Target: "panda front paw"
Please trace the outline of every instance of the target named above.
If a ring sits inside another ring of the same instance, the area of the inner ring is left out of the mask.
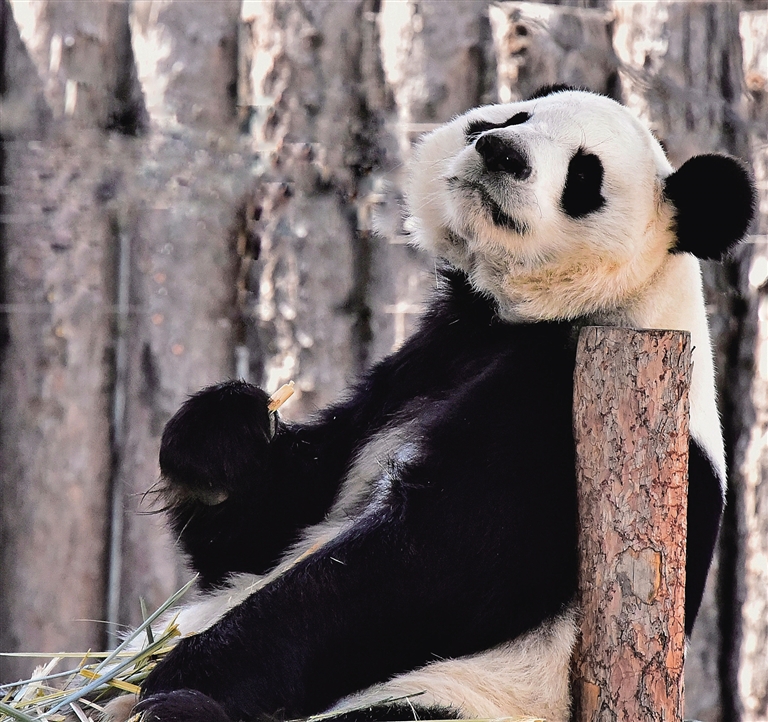
[[[160,463],[163,485],[160,491],[172,530],[199,576],[199,584],[205,590],[221,585],[231,574],[240,572],[260,574],[273,566],[294,536],[296,529],[289,490],[275,480],[273,457],[277,417],[268,410],[269,397],[260,389],[241,381],[231,381],[204,389],[187,400],[166,426],[161,440]]]
[[[265,470],[268,462],[270,440],[274,434],[273,420],[268,409],[269,397],[264,391],[243,381],[230,381],[205,388],[188,399],[166,425],[162,436],[159,460],[166,494],[171,505],[192,501],[214,507],[240,492],[248,490]]]

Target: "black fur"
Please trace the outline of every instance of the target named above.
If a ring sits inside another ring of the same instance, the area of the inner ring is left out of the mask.
[[[602,208],[605,202],[602,192],[602,184],[604,172],[602,163],[597,155],[585,152],[581,147],[573,156],[569,162],[566,180],[561,199],[561,205],[565,213],[572,218],[581,218]]]
[[[263,573],[274,565],[301,527],[319,522],[332,502],[343,467],[341,460],[336,467],[327,456],[322,471],[315,472],[316,460],[308,450],[312,443],[299,428],[291,437],[279,432],[272,440],[267,406],[268,396],[262,391],[239,380],[207,388],[190,398],[167,424],[162,437],[159,459],[171,526],[200,576],[200,586],[205,589],[218,585],[234,572]],[[272,458],[281,458],[279,466],[272,465]],[[223,496],[226,500],[215,504]]]
[[[664,194],[676,209],[675,220],[677,243],[676,250],[689,252],[702,259],[719,259],[734,245],[744,237],[754,215],[756,202],[756,190],[748,170],[741,162],[731,157],[713,154],[692,157],[665,180]]]
[[[724,498],[722,488],[710,461],[696,442],[689,445],[689,487],[687,521],[688,539],[686,562],[686,607],[685,626],[686,634],[690,636],[699,610],[710,565],[714,552],[724,507]]]
[[[209,697],[195,690],[185,689],[181,689],[145,697],[133,710],[142,713],[142,722],[231,722],[221,705]]]
[[[568,84],[557,83],[543,86],[539,88],[531,95],[526,100],[531,100],[545,97],[551,94],[563,91],[572,91],[583,90],[583,88],[579,88]]]
[[[478,139],[481,134],[490,130],[504,128],[521,124],[530,119],[530,114],[526,112],[518,112],[506,121],[499,123],[493,123],[488,121],[476,120],[469,123],[465,131],[465,134],[468,144]]]
[[[156,694],[145,698],[133,710],[142,713],[142,722],[233,722],[220,705],[208,696],[194,690],[183,689],[170,692]],[[423,706],[418,703],[418,694],[406,700],[400,699],[359,708],[326,717],[327,722],[401,722],[409,720],[442,720],[459,719],[460,715],[455,709],[436,706]],[[254,718],[254,722],[282,722],[286,719],[283,713],[269,715],[263,714]]]
[[[236,565],[257,568],[274,548],[253,529],[273,516],[282,520],[284,539],[297,516],[279,504],[304,504],[304,517],[322,517],[355,455],[376,432],[397,422],[414,421],[418,456],[381,472],[391,477],[391,487],[375,514],[360,516],[351,528],[230,611],[210,629],[181,641],[144,683],[144,699],[176,689],[196,689],[218,701],[231,720],[254,720],[265,714],[292,717],[320,712],[342,696],[434,660],[479,652],[531,629],[564,609],[576,590],[576,507],[571,409],[577,323],[506,324],[499,319],[491,302],[473,291],[464,275],[452,271],[445,276],[446,288],[424,319],[418,333],[365,377],[348,400],[323,412],[313,424],[279,425],[272,443],[264,443],[264,397],[241,385],[229,384],[226,391],[247,396],[263,409],[250,413],[227,444],[254,458],[238,466],[243,476],[226,482],[240,501],[226,516],[247,528],[253,562],[238,551]],[[714,528],[697,530],[688,548],[692,561],[704,545],[708,555],[718,519],[709,509],[718,480],[694,463],[690,470],[706,478],[691,478],[692,509],[704,508],[696,523]],[[202,530],[189,525],[180,531],[185,548],[192,550],[192,563],[197,568],[211,564]],[[230,545],[219,541],[217,524],[211,521],[212,544],[223,555],[217,565],[228,566]],[[699,583],[687,603],[689,629],[700,601]],[[208,406],[205,393],[188,402],[185,415]],[[178,434],[176,453],[184,455],[184,436]],[[189,442],[199,448],[206,444],[197,434]],[[312,502],[297,500],[306,491]]]

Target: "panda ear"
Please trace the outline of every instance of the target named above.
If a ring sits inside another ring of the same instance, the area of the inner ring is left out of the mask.
[[[676,252],[688,252],[702,259],[719,259],[734,245],[743,238],[754,215],[756,202],[756,189],[750,174],[744,164],[737,159],[723,155],[710,154],[692,157],[664,181],[664,195],[675,207],[675,228],[677,239]]]
[[[586,89],[560,83],[559,83],[545,85],[540,87],[525,99],[528,100],[532,100],[542,98],[555,93],[563,91],[573,91],[584,90]]]

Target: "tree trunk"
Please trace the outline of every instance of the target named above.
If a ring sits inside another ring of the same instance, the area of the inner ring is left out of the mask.
[[[582,330],[577,353],[574,395],[574,423],[578,474],[581,637],[574,658],[574,687],[576,718],[579,722],[595,722],[608,718],[620,721],[677,722],[682,719],[683,687],[688,437],[688,394],[691,364],[690,336],[682,332],[593,327]]]
[[[489,43],[490,33],[486,2],[384,0],[379,17],[381,32],[380,52],[387,84],[395,104],[385,108],[386,135],[396,141],[393,148],[390,144],[384,169],[387,177],[374,178],[373,226],[379,234],[374,237],[371,281],[372,339],[371,358],[378,359],[397,348],[412,331],[424,307],[424,299],[434,286],[434,260],[408,244],[410,229],[407,223],[403,226],[403,194],[412,146],[419,136],[474,106],[495,101],[495,60]]]
[[[745,418],[737,458],[740,487],[740,569],[745,570],[742,583],[743,603],[735,624],[741,631],[738,662],[738,682],[743,722],[758,722],[768,717],[768,556],[768,215],[768,60],[768,11],[742,12],[741,19],[747,98],[745,114],[749,124],[753,166],[759,189],[759,207],[762,212],[751,236],[751,258],[745,259],[739,279],[740,287],[747,304],[739,361],[745,397],[744,411],[750,413]]]
[[[159,440],[164,424],[191,392],[234,375],[233,337],[235,285],[235,210],[248,187],[248,174],[237,129],[235,101],[239,1],[192,4],[179,0],[161,4],[138,0],[133,3],[130,20],[137,75],[147,106],[147,130],[126,149],[133,163],[129,193],[122,199],[120,225],[129,281],[129,309],[125,339],[125,377],[118,380],[126,400],[124,418],[117,423],[125,431],[117,441],[117,487],[109,607],[110,622],[134,625],[141,621],[140,596],[154,609],[180,586],[185,575],[162,516],[141,514],[156,507],[152,494],[144,495],[157,479]]]
[[[502,2],[489,7],[497,58],[499,98],[502,102],[524,100],[544,85],[562,83],[606,94],[614,98],[617,91],[617,62],[612,45],[612,14],[605,10],[577,8],[527,2]]]
[[[243,10],[245,67],[241,77],[241,104],[251,110],[248,120],[254,145],[264,152],[258,184],[243,215],[246,230],[243,244],[241,309],[243,342],[250,355],[250,373],[269,392],[293,378],[298,392],[284,408],[285,416],[301,417],[336,398],[355,374],[368,364],[372,334],[368,286],[371,275],[372,242],[370,220],[371,170],[383,162],[384,150],[378,139],[382,129],[382,110],[387,104],[379,62],[375,2],[362,0],[342,3],[247,3]]]
[[[112,295],[114,228],[114,188],[119,179],[102,160],[114,151],[114,143],[103,131],[115,122],[121,68],[116,64],[115,49],[125,40],[120,30],[128,5],[41,1],[13,3],[20,36],[7,4],[3,5],[5,40],[5,85],[13,90],[6,94],[3,117],[5,187],[2,230],[5,333],[0,381],[0,533],[0,650],[43,651],[84,650],[103,646],[103,629],[83,620],[103,618],[107,505],[110,472],[109,393],[112,370]],[[0,678],[6,680],[31,671],[31,662],[0,657]]]

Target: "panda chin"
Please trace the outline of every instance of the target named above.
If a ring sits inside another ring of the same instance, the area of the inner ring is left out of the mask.
[[[499,206],[492,199],[488,198],[488,202],[485,204],[490,213],[492,222],[496,226],[521,236],[525,235],[529,233],[529,229],[526,223],[510,216],[503,212]]]
[[[528,234],[530,230],[526,223],[505,213],[484,186],[476,182],[454,176],[448,179],[448,185],[468,196],[472,203],[479,203],[490,218],[490,222],[494,226],[521,236]]]

